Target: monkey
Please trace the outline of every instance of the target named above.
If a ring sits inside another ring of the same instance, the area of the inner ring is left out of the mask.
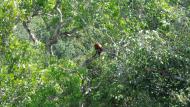
[[[86,77],[82,80],[87,82],[83,82],[82,85],[82,91],[83,95],[89,95],[92,90],[96,90],[100,85],[99,83],[97,86],[98,87],[91,87],[93,86],[92,84],[92,80],[100,75],[101,71],[100,69],[99,71],[99,68],[93,66],[96,64],[92,64],[93,61],[99,57],[101,56],[99,55],[103,52],[103,48],[101,44],[97,42],[97,43],[94,44],[94,48],[96,52],[96,53],[89,58],[85,60],[85,61],[82,65],[82,66],[86,66],[86,68],[87,68],[89,72],[87,73],[87,77]],[[87,101],[90,99],[86,98],[85,101],[86,102],[81,105],[85,104],[83,105],[85,106],[89,106],[91,102]]]
[[[96,51],[96,55],[100,56],[101,52],[102,54],[103,48],[101,44],[97,42],[98,43],[95,43],[94,47]]]
[[[96,52],[93,56],[85,61],[82,65],[82,66],[90,64],[93,60],[99,57],[103,50],[103,48],[101,44],[99,43],[95,43],[94,46],[94,48]]]

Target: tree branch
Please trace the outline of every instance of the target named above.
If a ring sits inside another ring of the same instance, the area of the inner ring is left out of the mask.
[[[61,25],[60,22],[56,27],[56,28],[53,35],[49,40],[47,45],[48,45],[49,48],[50,46],[57,43],[59,35],[60,35],[60,31]]]
[[[23,21],[23,26],[29,35],[29,38],[32,39],[33,42],[36,43],[38,42],[36,41],[38,41],[36,37],[31,31],[29,27],[27,22],[25,21]]]
[[[77,28],[73,28],[71,31],[61,32],[60,35],[67,35],[65,36],[70,37],[71,35],[72,34],[76,32],[77,30]]]

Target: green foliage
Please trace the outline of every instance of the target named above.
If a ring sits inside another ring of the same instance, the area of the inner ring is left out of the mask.
[[[8,106],[44,106],[69,105],[67,106],[73,105],[77,105],[81,96],[80,92],[80,88],[81,80],[77,70],[75,70],[75,64],[71,61],[58,60],[56,58],[49,56],[42,56],[44,48],[43,44],[39,44],[38,46],[33,46],[27,42],[23,41],[20,41],[14,36],[10,39],[11,43],[9,50],[3,58],[7,60],[2,60],[1,65],[1,76],[0,74],[1,82],[1,105]],[[48,63],[50,64],[47,68],[46,65]],[[46,58],[52,58],[49,60]]]
[[[190,70],[190,17],[190,8],[188,0],[131,0],[107,0],[105,1],[95,0],[88,1],[80,0],[5,0],[0,3],[0,98],[0,105],[5,106],[27,106],[32,107],[41,106],[60,107],[58,106],[75,107],[79,106],[94,107],[122,107],[129,106],[136,107],[143,106],[148,107],[189,106],[190,104],[190,78],[189,72]],[[93,46],[95,42],[99,42],[103,45],[104,51],[98,58],[92,57],[95,53]],[[22,26],[23,22],[27,22],[29,28],[39,41],[33,44],[28,37],[28,31]],[[47,51],[49,40],[55,36],[57,40],[52,46],[53,56]],[[57,26],[61,23],[61,29],[57,30]],[[76,28],[76,33],[69,32]],[[84,63],[85,61],[90,63]]]

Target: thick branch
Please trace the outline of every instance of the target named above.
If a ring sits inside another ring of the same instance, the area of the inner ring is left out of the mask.
[[[52,45],[57,43],[59,35],[60,35],[60,32],[61,24],[59,23],[56,28],[52,37],[49,39],[48,43],[48,47],[50,47]]]
[[[61,2],[61,0],[56,0],[56,5],[55,3],[54,9],[56,9],[60,6]]]
[[[57,43],[58,42],[58,38],[60,35],[60,30],[62,27],[62,21],[63,23],[62,17],[62,13],[60,9],[59,9],[61,6],[61,1],[60,0],[56,0],[56,4],[54,8],[54,9],[58,10],[57,11],[60,15],[59,21],[56,27],[52,36],[51,35],[51,39],[50,37],[47,43],[47,47],[52,54],[51,45],[52,47],[52,45]]]
[[[38,41],[36,37],[31,31],[29,27],[27,22],[24,21],[23,24],[23,26],[29,35],[30,39],[33,39],[31,40],[35,43]]]

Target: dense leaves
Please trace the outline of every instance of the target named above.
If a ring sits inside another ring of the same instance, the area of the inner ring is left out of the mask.
[[[98,0],[10,0],[4,0],[0,2],[0,105],[5,106],[25,106],[34,107],[38,106],[42,107],[46,106],[87,107],[127,107],[125,106],[139,107],[143,106],[147,107],[190,106],[190,38],[190,2],[187,0],[127,0],[106,0],[102,1]],[[103,46],[103,51],[99,56],[94,48],[94,44],[98,42]]]

